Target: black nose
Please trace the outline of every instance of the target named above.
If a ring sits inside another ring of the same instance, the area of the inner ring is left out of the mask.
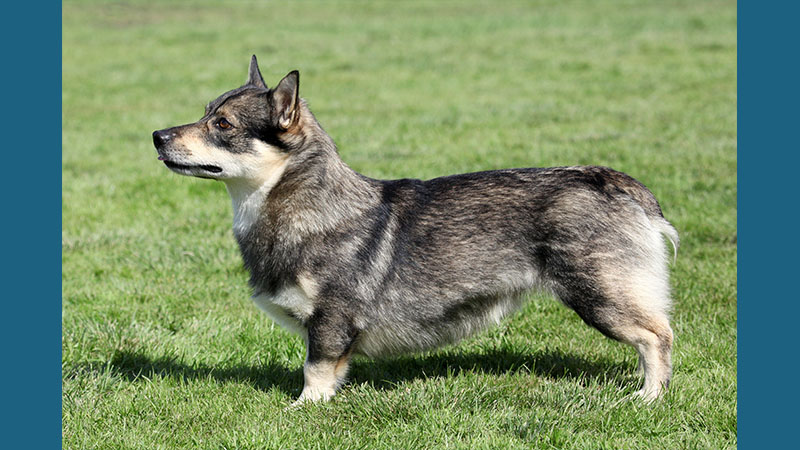
[[[159,148],[165,144],[172,136],[174,135],[166,130],[159,130],[153,132],[153,141],[156,148]]]

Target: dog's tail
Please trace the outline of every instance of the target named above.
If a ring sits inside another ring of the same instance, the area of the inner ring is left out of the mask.
[[[677,261],[677,254],[680,244],[679,234],[672,224],[664,217],[661,209],[655,197],[643,184],[639,183],[639,189],[625,189],[644,210],[652,225],[656,227],[659,232],[666,236],[673,246],[673,264]],[[635,193],[629,191],[634,191]]]
[[[666,236],[673,246],[674,252],[673,264],[677,259],[677,254],[680,243],[678,232],[674,227],[664,216],[658,201],[649,189],[637,180],[624,174],[618,173],[624,176],[622,180],[618,180],[617,186],[632,198],[642,207],[646,215],[650,221],[657,229],[661,233]]]
[[[678,249],[680,245],[680,241],[678,233],[674,226],[662,216],[657,217],[649,217],[651,221],[661,233],[665,235],[672,244],[674,251],[673,264],[676,262]]]

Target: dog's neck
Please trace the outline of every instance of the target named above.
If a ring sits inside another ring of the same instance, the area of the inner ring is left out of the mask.
[[[242,241],[258,223],[267,221],[266,227],[259,227],[262,233],[271,228],[278,228],[286,238],[299,240],[309,233],[321,232],[336,226],[339,221],[360,213],[367,207],[378,200],[378,194],[370,180],[349,168],[340,158],[334,143],[307,109],[303,107],[305,128],[304,148],[284,157],[268,161],[258,175],[250,178],[226,180],[226,186],[232,201],[234,217],[233,230],[237,240]]]
[[[278,172],[274,173],[264,179],[259,183],[251,180],[230,180],[226,182],[226,187],[231,198],[233,209],[233,230],[235,237],[240,238],[244,236],[249,231],[260,215],[266,200],[269,193],[280,178],[285,168],[283,168]]]

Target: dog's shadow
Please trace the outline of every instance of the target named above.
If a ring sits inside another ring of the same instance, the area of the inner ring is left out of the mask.
[[[394,359],[356,360],[351,367],[350,379],[355,382],[368,382],[377,389],[394,389],[399,382],[421,379],[457,376],[463,373],[479,373],[499,376],[520,371],[536,376],[552,379],[614,379],[628,375],[631,371],[627,364],[606,359],[590,361],[582,357],[551,350],[546,350],[533,353],[504,349],[493,349],[483,353],[459,353],[457,350],[414,357],[399,357]]]
[[[474,372],[495,375],[502,375],[522,370],[536,376],[554,379],[584,379],[601,378],[609,383],[632,374],[629,364],[606,359],[591,361],[579,356],[569,355],[558,351],[546,350],[532,353],[501,349],[479,353],[458,353],[454,350],[429,354],[372,360],[355,358],[348,376],[351,383],[367,383],[379,390],[390,390],[405,381],[453,376],[457,376],[463,372]],[[151,379],[156,375],[187,380],[212,379],[222,383],[245,383],[263,391],[278,389],[292,396],[297,396],[301,392],[303,381],[302,367],[290,368],[281,364],[268,362],[260,365],[243,365],[228,367],[215,367],[202,364],[187,364],[173,357],[151,358],[139,352],[118,351],[107,366],[113,373],[132,381]]]

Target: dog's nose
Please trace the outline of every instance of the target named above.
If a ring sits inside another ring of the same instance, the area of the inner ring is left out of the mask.
[[[172,133],[170,133],[165,130],[159,130],[153,132],[153,141],[156,148],[160,148],[163,145],[172,137]]]

